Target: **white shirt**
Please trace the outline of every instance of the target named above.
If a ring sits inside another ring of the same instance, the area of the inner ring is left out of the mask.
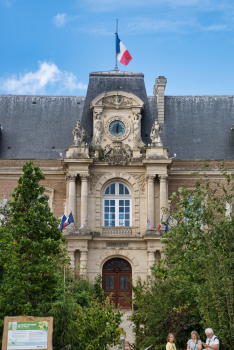
[[[215,345],[219,344],[219,341],[215,335],[213,335],[212,338],[207,338],[206,340],[206,344],[214,346],[212,345]],[[212,350],[214,350],[208,347],[205,349]],[[214,339],[215,338],[217,339]]]

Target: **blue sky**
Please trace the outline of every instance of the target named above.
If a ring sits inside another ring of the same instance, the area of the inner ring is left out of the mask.
[[[234,95],[234,0],[228,0],[73,0],[0,0],[0,94],[76,95],[85,96],[90,72],[112,70],[115,64],[115,20],[119,18],[119,36],[133,58],[127,67],[120,64],[118,69],[144,73],[146,87],[148,95],[152,95],[155,78],[162,74],[168,79],[165,95]]]

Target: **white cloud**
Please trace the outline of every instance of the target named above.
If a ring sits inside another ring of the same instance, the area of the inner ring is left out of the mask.
[[[64,14],[60,14],[58,13],[57,15],[52,18],[54,19],[52,19],[54,23],[57,27],[61,27],[65,25],[65,23],[69,20],[67,16],[67,14],[63,13]]]
[[[228,30],[228,29],[227,25],[212,25],[208,27],[203,27],[203,30],[206,31],[224,31]]]
[[[53,63],[39,62],[39,69],[34,72],[29,72],[24,74],[20,74],[18,77],[13,75],[13,76],[6,78],[0,78],[0,89],[3,93],[14,94],[45,94],[47,90],[52,88],[54,95],[65,91],[84,90],[88,89],[86,85],[77,81],[77,77],[72,73],[65,71],[60,71],[57,66]]]
[[[11,7],[11,2],[8,0],[0,0],[1,3],[7,7]]]

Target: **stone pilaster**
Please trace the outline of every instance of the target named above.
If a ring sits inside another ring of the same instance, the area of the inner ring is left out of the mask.
[[[154,222],[155,211],[154,208],[154,180],[155,176],[153,175],[148,175],[146,176],[147,184],[147,215],[149,219],[153,226],[154,226],[155,223]]]
[[[161,220],[163,213],[162,207],[163,208],[167,208],[168,206],[168,200],[167,196],[168,192],[168,175],[159,175],[160,187],[160,220]],[[166,218],[166,216],[164,216],[164,221]]]
[[[68,256],[69,256],[71,261],[71,265],[72,269],[75,269],[75,249],[68,247]]]
[[[147,251],[147,271],[148,275],[151,275],[151,271],[150,266],[154,265],[155,263],[155,252],[151,251]]]
[[[76,223],[76,180],[77,174],[72,173],[68,173],[67,176],[67,178],[69,182],[69,190],[68,207],[68,216],[71,210],[75,223]]]
[[[81,225],[84,223],[88,216],[88,181],[89,175],[87,174],[82,174],[80,175],[81,181]]]
[[[84,276],[87,276],[87,272],[88,256],[88,250],[84,250],[80,251],[80,274]]]

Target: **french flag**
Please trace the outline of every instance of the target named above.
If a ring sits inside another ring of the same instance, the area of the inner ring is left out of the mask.
[[[62,229],[64,230],[66,226],[71,225],[69,224],[74,223],[74,219],[71,211],[70,213],[66,220],[63,224]]]
[[[67,218],[64,214],[61,220],[60,226],[59,227],[61,231],[62,232],[64,228],[63,228],[65,221],[66,223]]]
[[[127,66],[132,59],[132,58],[129,52],[126,48],[122,42],[119,38],[117,32],[116,34],[116,54],[119,61],[126,66]]]
[[[163,216],[163,214],[159,225],[157,229],[158,232],[162,227]]]

